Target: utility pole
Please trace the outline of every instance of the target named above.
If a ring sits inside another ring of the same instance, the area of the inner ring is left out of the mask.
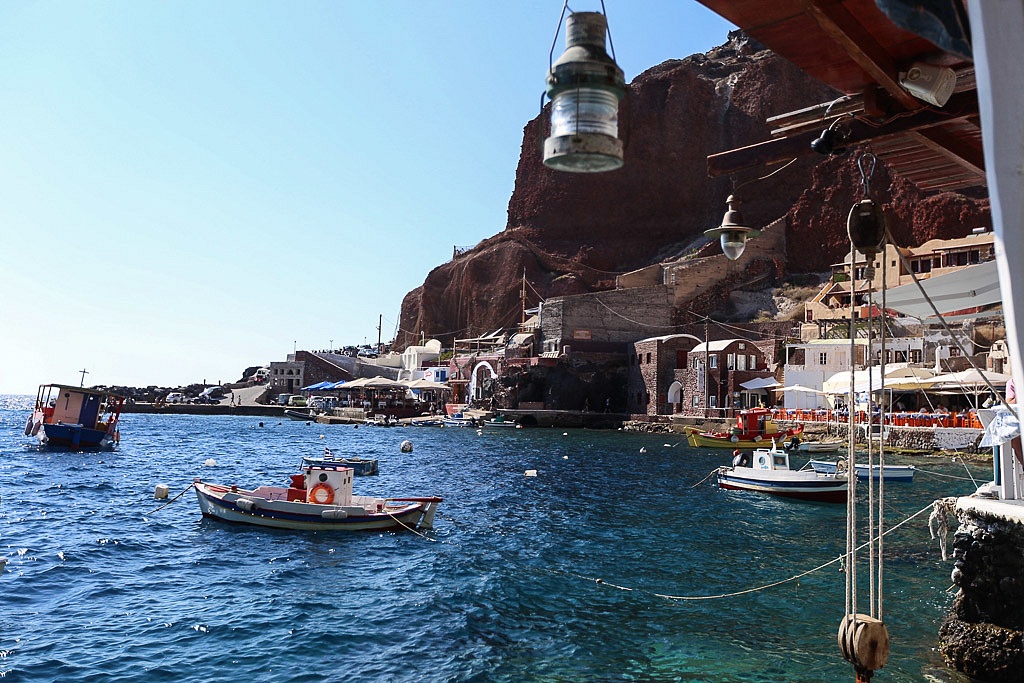
[[[710,373],[710,365],[709,361],[710,357],[709,340],[709,318],[705,315],[705,357],[704,361],[705,369],[705,382],[704,401],[705,417],[709,417],[709,404],[710,382],[711,378]]]
[[[524,266],[521,287],[521,324],[525,322],[526,319],[525,314],[526,288],[526,270]]]
[[[382,313],[379,317],[379,322],[377,327],[378,335],[377,351],[380,355],[382,352],[381,336],[382,324]]]

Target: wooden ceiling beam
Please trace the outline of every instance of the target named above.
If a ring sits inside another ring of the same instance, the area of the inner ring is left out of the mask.
[[[822,2],[822,0],[809,0],[805,12],[818,24],[822,31],[840,46],[857,65],[861,68],[901,105],[911,111],[919,109],[924,105],[901,87],[898,81],[899,68],[891,60],[885,50],[857,20],[838,2]]]
[[[845,145],[853,146],[875,139],[933,127],[954,121],[978,116],[978,105],[975,91],[954,94],[942,109],[927,108],[895,118],[882,125],[872,125],[851,117],[844,121],[851,133]],[[794,158],[817,154],[810,147],[810,142],[820,135],[820,130],[815,129],[786,137],[773,139],[747,146],[707,156],[708,176],[715,177]],[[965,159],[972,160],[965,152]]]
[[[926,147],[940,154],[983,179],[986,177],[983,150],[980,145],[971,144],[961,137],[937,128],[911,131],[910,136]]]

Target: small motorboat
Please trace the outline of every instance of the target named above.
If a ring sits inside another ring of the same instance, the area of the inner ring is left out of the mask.
[[[410,426],[427,427],[443,426],[443,419],[439,418],[415,418],[409,421]]]
[[[882,469],[876,464],[870,468],[871,475],[876,481],[880,478],[879,473],[888,482],[912,482],[916,468],[911,465],[886,465]],[[823,461],[813,459],[808,462],[816,473],[834,474],[838,471],[846,468],[846,461]],[[868,481],[869,473],[868,463],[855,463],[855,469],[858,481]]]
[[[517,428],[522,426],[518,424],[513,420],[506,419],[504,415],[499,414],[493,418],[484,421],[483,426],[497,428]]]
[[[471,418],[466,417],[461,413],[456,413],[442,419],[442,422],[444,427],[475,427],[476,425],[475,421]]]
[[[374,458],[348,457],[336,457],[330,449],[325,447],[323,457],[303,457],[303,465],[326,465],[348,467],[354,471],[355,476],[370,476],[379,474],[378,459]]]
[[[796,450],[803,453],[814,453],[833,452],[844,448],[847,444],[842,441],[800,441],[797,446]]]
[[[765,408],[749,408],[736,414],[736,425],[727,431],[717,432],[703,432],[695,427],[685,427],[689,444],[693,447],[746,448],[757,448],[761,446],[761,442],[770,439],[784,440],[802,434],[804,427],[800,424],[786,430],[780,430],[773,418],[772,412]]]
[[[293,420],[306,421],[313,421],[316,419],[316,415],[311,410],[285,409],[283,414]]]
[[[103,390],[56,384],[46,384],[39,387],[34,410],[25,427],[25,435],[37,437],[41,445],[64,448],[84,449],[91,448],[113,448],[121,441],[118,423],[125,400],[124,396]]]
[[[252,489],[208,483],[197,478],[193,481],[202,514],[215,519],[257,526],[297,530],[335,530],[354,531],[375,530],[430,529],[441,497],[388,498],[352,495],[354,472],[352,468],[324,462],[304,465],[300,473],[292,475],[289,486],[262,486]]]
[[[850,479],[844,473],[820,474],[810,470],[790,470],[788,451],[778,448],[773,439],[771,448],[758,448],[749,456],[736,449],[732,467],[722,467],[717,470],[718,486],[723,489],[755,491],[785,497],[818,502],[846,502]]]

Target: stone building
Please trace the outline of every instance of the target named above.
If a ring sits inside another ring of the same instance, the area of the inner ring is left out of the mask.
[[[696,344],[688,353],[687,367],[676,370],[673,386],[669,390],[669,396],[674,399],[678,393],[681,405],[679,412],[685,415],[715,417],[730,417],[737,410],[770,402],[770,397],[764,389],[750,390],[740,386],[753,380],[774,378],[774,371],[769,361],[774,355],[775,341],[753,341],[741,339],[727,339]]]
[[[681,384],[677,379],[677,373],[688,365],[689,352],[702,341],[690,334],[676,334],[642,339],[632,344],[627,358],[628,367],[626,404],[628,414],[661,415],[679,413],[682,406]]]

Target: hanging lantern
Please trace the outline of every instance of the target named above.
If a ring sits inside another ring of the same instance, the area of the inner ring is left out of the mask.
[[[705,231],[704,235],[710,239],[719,238],[722,250],[726,257],[730,260],[738,260],[745,249],[745,244],[747,240],[760,234],[760,230],[754,229],[745,225],[745,220],[737,208],[741,203],[740,197],[731,194],[727,199],[728,209],[724,215],[720,226]]]
[[[566,50],[551,67],[547,76],[547,93],[551,100],[551,132],[544,144],[544,164],[553,169],[574,172],[599,172],[619,169],[623,164],[623,144],[618,138],[618,104],[626,92],[623,72],[605,50],[607,23],[605,14],[594,12],[577,12],[569,15],[566,24]]]

